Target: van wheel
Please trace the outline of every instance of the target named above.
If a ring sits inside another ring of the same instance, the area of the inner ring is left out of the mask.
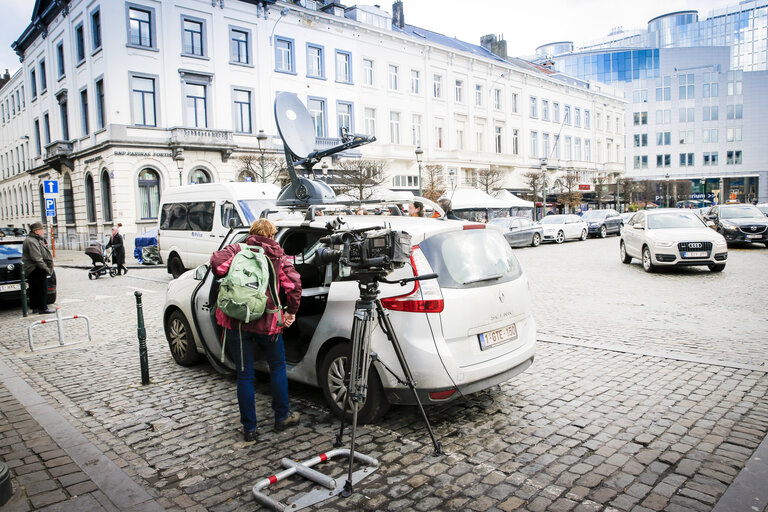
[[[177,278],[185,272],[185,268],[181,260],[177,255],[174,255],[169,258],[167,265],[168,273],[170,273],[175,280]]]
[[[347,404],[349,377],[349,358],[351,350],[351,343],[345,342],[334,346],[324,355],[318,376],[320,388],[333,414],[340,418],[344,415],[345,421],[351,422],[352,418],[351,407]],[[372,365],[368,375],[368,384],[367,396],[358,412],[358,423],[363,424],[373,422],[384,414],[389,407],[389,403],[384,395],[383,388],[378,373]]]
[[[189,366],[194,364],[200,359],[196,349],[189,325],[184,315],[181,311],[177,310],[171,313],[165,323],[165,332],[171,353],[175,361],[180,365],[185,366]]]

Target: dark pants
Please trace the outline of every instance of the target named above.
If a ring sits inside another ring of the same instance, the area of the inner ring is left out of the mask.
[[[26,278],[29,286],[28,291],[30,305],[33,310],[43,310],[47,309],[47,273],[41,269],[34,269]]]

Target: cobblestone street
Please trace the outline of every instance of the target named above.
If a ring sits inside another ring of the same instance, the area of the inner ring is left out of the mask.
[[[730,248],[727,269],[719,275],[696,267],[645,274],[638,263],[620,264],[617,237],[514,250],[530,279],[540,341],[533,367],[504,385],[426,410],[447,454],[436,458],[416,407],[392,407],[379,424],[360,427],[358,451],[379,458],[380,468],[356,487],[352,498],[327,500],[313,510],[642,511],[712,511],[767,436],[768,428],[768,311],[768,250],[760,246]],[[278,471],[281,458],[306,459],[331,448],[338,426],[317,389],[291,383],[291,399],[302,418],[299,428],[280,433],[273,431],[267,375],[258,376],[257,409],[265,441],[253,445],[241,442],[234,377],[218,375],[206,362],[187,369],[174,363],[163,334],[161,316],[168,276],[162,268],[131,269],[127,276],[88,281],[85,270],[58,267],[58,303],[65,315],[88,315],[92,324],[93,342],[29,353],[26,330],[39,316],[22,319],[20,308],[6,304],[0,312],[0,353],[7,371],[0,373],[0,455],[12,469],[15,495],[1,511],[42,509],[50,504],[52,510],[260,510],[250,492],[255,482]],[[142,290],[152,384],[141,386],[134,293]],[[54,412],[75,428],[91,455],[82,459],[66,450],[44,418]],[[11,393],[25,382],[50,410],[30,416]],[[119,504],[89,463],[128,478],[119,481],[131,499]],[[310,488],[298,479],[275,485],[270,494],[280,500]],[[36,342],[56,345],[56,327],[47,324],[35,329]],[[69,340],[87,340],[84,324],[73,321],[66,327]],[[340,475],[346,465],[331,462],[322,470]]]

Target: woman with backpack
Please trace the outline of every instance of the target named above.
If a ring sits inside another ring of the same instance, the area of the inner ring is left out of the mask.
[[[225,278],[222,283],[223,288],[228,273],[241,272],[242,265],[266,263],[269,286],[265,286],[266,302],[258,319],[247,321],[242,321],[227,315],[220,307],[224,306],[232,315],[239,316],[224,305],[221,288],[215,316],[218,324],[225,330],[224,345],[235,364],[237,372],[237,394],[241,421],[245,442],[258,441],[255,395],[254,347],[258,346],[264,354],[270,369],[270,381],[275,430],[280,431],[298,424],[300,415],[290,410],[284,346],[281,334],[283,327],[289,327],[295,320],[301,297],[301,285],[300,276],[275,240],[276,226],[268,219],[259,219],[252,224],[244,248],[239,244],[231,244],[218,251],[214,252],[210,260],[210,267],[217,278]],[[257,256],[247,255],[255,262],[244,262],[245,253],[236,258],[243,249]],[[287,299],[284,313],[279,299],[281,291]],[[253,317],[253,312],[249,310],[246,319]]]

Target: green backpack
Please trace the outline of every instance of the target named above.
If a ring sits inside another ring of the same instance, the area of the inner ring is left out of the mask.
[[[233,258],[227,275],[221,280],[217,300],[217,306],[227,316],[245,323],[249,323],[262,317],[265,312],[280,314],[281,308],[277,292],[277,278],[271,262],[264,252],[263,247],[240,244],[241,249]],[[273,296],[278,309],[272,310],[266,308],[267,300],[267,290],[272,284]],[[270,283],[270,268],[275,276],[274,283]]]

